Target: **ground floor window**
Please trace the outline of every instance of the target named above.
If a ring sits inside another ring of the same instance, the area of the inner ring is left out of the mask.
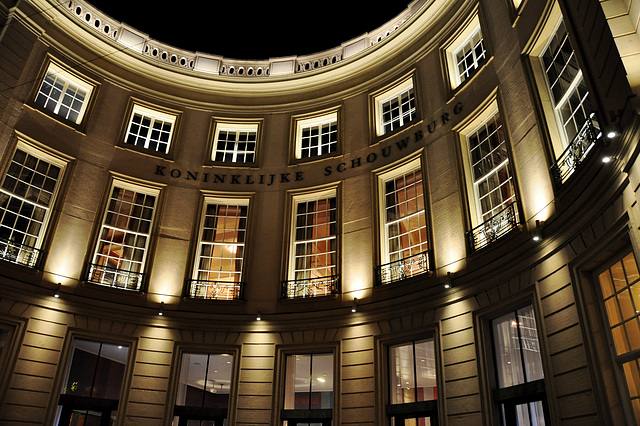
[[[227,425],[230,394],[234,364],[234,356],[230,354],[182,353],[176,401],[173,414],[174,414],[173,426],[220,426]]]
[[[630,402],[635,421],[640,424],[640,282],[640,276],[636,260],[632,251],[618,260],[614,264],[598,274],[599,289],[606,313],[606,323],[614,348],[613,358],[622,374],[626,387],[626,397]]]
[[[106,426],[114,424],[116,420],[121,392],[127,363],[129,349],[128,345],[110,343],[80,339],[74,339],[72,346],[70,360],[58,404],[57,425],[61,426],[90,425]]]
[[[406,425],[417,426],[433,426],[438,424],[438,417],[437,400],[438,396],[435,354],[435,343],[433,338],[408,342],[388,347],[389,403],[386,408],[386,413],[392,426]]]
[[[284,408],[281,413],[282,426],[332,426],[334,390],[334,358],[333,353],[313,353],[311,354],[295,354],[287,355],[285,363],[285,375]]]
[[[493,358],[496,374],[496,388],[493,392],[494,403],[499,409],[498,416],[501,420],[501,425],[533,425],[542,426],[549,423],[544,377],[536,320],[532,304],[505,314],[491,321],[491,328],[493,344]]]

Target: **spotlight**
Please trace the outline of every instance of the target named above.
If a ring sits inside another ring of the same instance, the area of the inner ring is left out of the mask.
[[[258,312],[257,316],[256,317],[256,321],[260,321],[262,320],[262,316],[261,312]]]
[[[444,284],[444,288],[446,289],[450,289],[452,286],[452,276],[451,272],[447,272],[447,277]]]
[[[60,295],[61,283],[57,283],[57,287],[55,292],[54,295],[55,298],[60,298]]]
[[[159,316],[163,316],[164,314],[164,301],[162,301],[160,305],[160,309],[158,313]]]
[[[352,304],[351,311],[352,313],[356,313],[357,311],[357,298],[354,298]]]
[[[604,154],[602,158],[601,159],[602,162],[606,164],[607,163],[611,162],[612,158],[611,156]]]
[[[534,228],[531,233],[532,239],[533,241],[537,242],[541,240],[542,238],[541,230],[543,225],[544,225],[544,221],[542,221],[536,220],[535,230]]]
[[[613,130],[611,130],[606,133],[607,138],[612,139],[618,135],[617,131]]]

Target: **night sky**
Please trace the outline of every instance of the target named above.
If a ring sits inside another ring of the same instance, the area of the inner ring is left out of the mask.
[[[311,54],[335,47],[348,40],[375,29],[393,18],[408,6],[410,0],[394,0],[392,5],[378,2],[358,0],[325,0],[316,2],[250,1],[168,2],[133,0],[128,2],[100,0],[88,1],[113,18],[148,34],[152,38],[175,47],[191,51],[198,51],[236,59],[267,59],[271,57]]]

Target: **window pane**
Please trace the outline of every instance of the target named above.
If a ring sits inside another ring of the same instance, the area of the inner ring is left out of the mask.
[[[333,354],[308,354],[306,355],[290,355],[286,357],[285,388],[284,409],[299,409],[303,410],[316,409],[329,409],[333,407]]]
[[[234,357],[229,354],[205,354],[183,353],[176,401],[176,405],[201,407],[224,408],[228,407]]]
[[[200,237],[200,252],[194,270],[193,278],[198,281],[192,283],[191,296],[212,299],[219,299],[228,300],[240,297],[240,283],[242,279],[243,264],[248,207],[246,200],[240,200],[236,203],[230,202],[219,203],[215,202],[207,204],[204,209],[203,225]]]
[[[39,248],[43,231],[50,212],[58,182],[62,169],[58,166],[18,148],[15,152],[0,189],[0,258],[33,267],[37,258],[37,253],[34,249]]]
[[[493,321],[494,352],[497,369],[498,379],[498,386],[502,388],[524,383],[525,380],[520,349],[520,341],[518,335],[518,321],[517,323],[515,312],[512,312],[494,320]]]
[[[424,203],[422,173],[419,167],[402,175],[385,182],[385,192],[384,196],[385,204],[385,226],[387,238],[386,242],[388,255],[387,263],[407,258],[411,256],[428,250],[426,219],[424,208]],[[419,264],[411,266],[419,270]]]
[[[62,393],[67,394],[94,398],[119,399],[128,353],[128,346],[79,339],[75,339],[73,344],[71,360]]]
[[[157,196],[122,187],[114,186],[107,208],[93,260],[93,264],[89,274],[89,280],[94,283],[133,290],[139,290],[142,281],[139,273],[143,273],[145,256],[151,230],[152,214]]]
[[[426,340],[399,345],[389,346],[389,381],[390,403],[397,404],[433,400],[437,399],[437,390],[435,356],[434,340]]]
[[[544,378],[537,331],[536,322],[532,307],[531,305],[517,311],[518,317],[521,345],[523,357],[525,365],[526,380],[529,382]]]

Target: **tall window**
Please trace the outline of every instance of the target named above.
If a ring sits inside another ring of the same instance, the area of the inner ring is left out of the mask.
[[[538,76],[537,80],[543,103],[543,111],[551,124],[549,129],[555,161],[550,171],[556,186],[561,186],[581,164],[597,140],[602,136],[582,73],[580,68],[557,2],[551,10],[550,22],[555,22],[556,26],[544,30],[540,41],[534,45],[531,54],[537,59],[533,61],[533,70]]]
[[[614,359],[618,365],[626,382],[626,386],[636,422],[640,423],[640,276],[635,258],[633,253],[629,253],[613,265],[598,275],[602,299],[605,307],[608,326],[615,350]]]
[[[214,139],[214,144],[212,157],[213,161],[219,162],[238,163],[252,163],[256,161],[257,138],[259,125],[248,123],[216,123],[216,129]]]
[[[380,136],[394,131],[410,122],[415,118],[417,114],[413,84],[413,80],[409,78],[391,89],[384,92],[374,97],[376,120],[376,127],[377,135]]]
[[[468,192],[473,230],[467,235],[472,249],[478,249],[490,243],[499,238],[516,227],[519,221],[516,200],[514,180],[512,175],[506,136],[499,112],[496,108],[493,112],[486,113],[478,120],[481,124],[475,126],[465,137],[467,156],[465,160],[465,170],[469,173]]]
[[[576,136],[587,120],[593,109],[588,97],[588,92],[565,26],[561,19],[555,32],[549,40],[548,45],[541,57],[551,98],[560,126],[563,131],[565,146]]]
[[[50,63],[48,67],[35,99],[35,103],[51,111],[55,114],[76,124],[81,122],[86,111],[90,96],[93,90],[93,86],[83,80],[68,72],[54,63]]]
[[[493,393],[495,402],[499,407],[503,425],[544,425],[547,420],[545,416],[546,402],[543,370],[535,316],[531,305],[509,313],[493,320],[492,325],[494,360],[496,371],[497,390]]]
[[[115,181],[112,187],[108,203],[104,214],[92,263],[90,266],[88,280],[95,283],[107,286],[131,290],[140,290],[143,282],[144,269],[158,192],[134,186],[122,181]]]
[[[227,300],[240,298],[247,223],[248,199],[209,199],[205,203],[199,239],[199,245],[190,294],[192,297]]]
[[[457,79],[460,84],[470,78],[480,66],[482,64],[486,61],[486,52],[480,26],[478,25],[473,31],[471,35],[464,41],[462,45],[455,53],[455,58],[457,70]]]
[[[80,339],[74,339],[70,359],[58,404],[57,421],[57,426],[114,424],[117,414],[128,357],[129,345],[116,344]]]
[[[283,290],[283,296],[288,298],[320,296],[338,292],[337,255],[337,205],[335,189],[323,192],[293,198],[292,237],[292,245],[290,249],[290,264],[289,281],[285,282]]]
[[[37,266],[42,241],[50,216],[51,210],[65,166],[63,162],[50,156],[28,149],[24,144],[18,144],[0,189],[0,259],[31,267]]]
[[[438,397],[434,339],[426,339],[388,347],[389,379],[389,405],[386,413],[390,417],[391,425],[405,425],[428,426],[437,423],[437,406],[436,401]]]
[[[381,211],[382,231],[382,265],[379,269],[379,283],[384,284],[406,278],[426,272],[428,268],[428,252],[427,230],[422,173],[419,161],[416,160],[392,174],[387,174],[381,177],[381,198],[383,202],[383,207]]]
[[[176,426],[183,425],[223,426],[227,424],[230,395],[234,365],[234,356],[230,354],[182,353],[176,401],[173,413],[174,417],[172,425]]]
[[[333,112],[321,116],[296,120],[296,158],[301,159],[314,157],[334,152],[337,150],[338,142],[338,127],[337,112]]]
[[[164,154],[168,153],[171,141],[174,126],[176,119],[175,115],[162,112],[134,104],[125,137],[125,144],[133,145],[147,150]]]
[[[330,353],[287,355],[286,360],[285,372],[284,409],[282,413],[283,426],[328,426],[332,424],[332,417],[334,393],[334,355]]]
[[[464,26],[462,30],[455,35],[443,48],[451,87],[455,89],[474,75],[487,60],[488,56],[480,24],[479,16],[476,13]]]

